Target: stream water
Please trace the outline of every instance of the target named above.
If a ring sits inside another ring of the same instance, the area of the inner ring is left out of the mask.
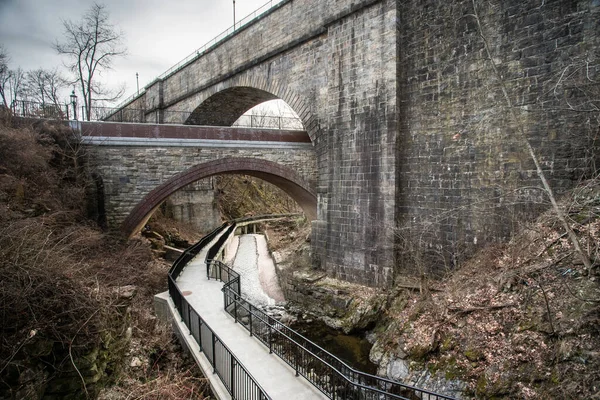
[[[363,336],[351,335],[347,335],[340,331],[331,328],[322,322],[318,321],[299,321],[291,325],[292,330],[293,329],[347,363],[355,369],[374,375],[377,371],[377,366],[369,361],[369,354],[372,346]]]

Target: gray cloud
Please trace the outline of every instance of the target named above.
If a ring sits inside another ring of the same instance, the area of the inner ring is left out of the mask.
[[[130,95],[135,89],[135,71],[140,74],[140,87],[150,82],[157,76],[233,24],[232,0],[181,0],[174,2],[159,0],[104,0],[114,25],[124,31],[128,53],[126,58],[115,62],[114,69],[103,74],[103,80],[115,85],[126,83]],[[53,68],[63,64],[51,45],[62,36],[62,21],[67,20],[77,21],[93,2],[88,0],[0,0],[0,42],[11,55],[11,68],[19,66],[27,70],[38,68]],[[236,0],[236,11],[238,20],[264,4],[266,0]]]

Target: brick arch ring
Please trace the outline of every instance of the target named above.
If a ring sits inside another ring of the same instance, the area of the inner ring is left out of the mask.
[[[146,223],[155,210],[173,193],[187,185],[201,179],[221,174],[242,174],[257,177],[275,185],[284,191],[297,202],[304,212],[309,221],[316,219],[317,200],[314,192],[307,183],[291,169],[270,161],[252,158],[225,158],[217,160],[199,164],[174,176],[148,193],[133,209],[124,221],[121,227],[122,231],[129,237],[137,233]]]

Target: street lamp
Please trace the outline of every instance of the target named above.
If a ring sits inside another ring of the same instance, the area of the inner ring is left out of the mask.
[[[235,31],[236,20],[235,11],[235,0],[233,0],[233,30]]]
[[[139,94],[139,75],[136,71],[136,77],[137,91],[138,96]]]
[[[75,93],[74,88],[70,96],[70,98],[73,109],[74,120],[77,120],[77,97]]]

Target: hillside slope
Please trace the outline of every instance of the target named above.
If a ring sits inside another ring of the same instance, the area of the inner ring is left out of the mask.
[[[85,169],[85,153],[70,129],[43,123],[24,128],[12,128],[10,119],[0,123],[0,333],[0,399],[42,399],[94,398],[111,386],[109,399],[122,399],[141,396],[148,399],[204,398],[205,380],[199,375],[194,364],[181,359],[169,328],[158,323],[152,314],[152,295],[165,290],[168,265],[152,258],[149,244],[141,240],[124,241],[103,232],[89,219],[86,199],[92,187]]]
[[[410,279],[397,278],[399,284],[391,298],[384,322],[380,323],[371,359],[380,364],[380,373],[418,385],[427,385],[438,389],[456,379],[466,383],[466,392],[477,398],[586,399],[600,398],[600,178],[584,183],[561,202],[594,265],[589,272],[579,260],[554,214],[550,211],[523,227],[522,231],[508,243],[488,247],[440,281],[417,280],[416,290],[405,289]]]

